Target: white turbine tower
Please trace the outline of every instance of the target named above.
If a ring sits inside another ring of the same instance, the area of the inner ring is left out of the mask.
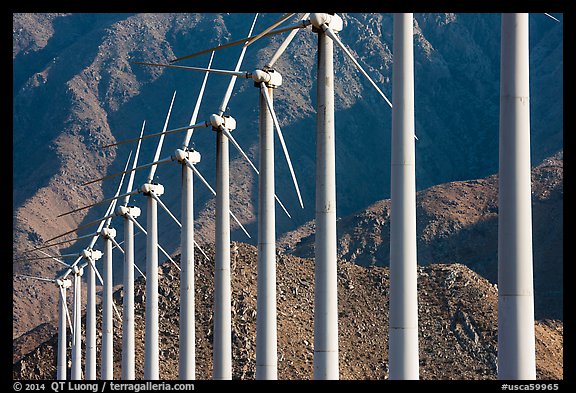
[[[506,13],[502,15],[501,28],[500,126],[499,135],[499,194],[498,235],[498,378],[514,380],[536,379],[535,354],[533,276],[531,193],[529,70],[529,30],[528,13]]]
[[[133,220],[140,216],[141,211],[138,207],[129,205],[130,193],[131,193],[135,172],[131,172],[126,192],[124,199],[124,204],[119,206],[116,210],[116,215],[121,216],[124,222],[124,245],[125,251],[124,255],[123,278],[123,307],[122,330],[122,347],[121,380],[135,380],[135,353],[134,302],[134,283],[135,275],[134,270],[135,266],[134,257],[134,224]],[[139,142],[134,159],[132,168],[135,168],[137,164],[141,143]],[[144,120],[141,131],[140,136],[142,136],[145,125]]]
[[[333,42],[338,45],[387,102],[391,106],[393,106],[336,35],[343,27],[342,19],[336,14],[314,13],[309,16],[314,29],[318,34],[318,77],[317,92],[316,183],[316,217],[315,254],[315,304],[314,319],[315,338],[314,349],[314,379],[339,379],[338,348],[337,268],[336,198],[335,151],[334,93]]]
[[[144,378],[148,380],[155,380],[159,379],[159,323],[158,300],[158,243],[157,220],[157,207],[158,197],[164,193],[164,188],[161,184],[152,183],[157,166],[153,165],[150,170],[147,180],[140,189],[147,198],[147,235],[146,258],[146,293],[145,316],[145,348],[144,371]],[[176,92],[174,92],[168,113],[164,125],[164,131],[166,130],[175,96]],[[163,136],[161,136],[153,161],[157,161],[162,145]]]
[[[74,279],[73,283],[74,287],[73,308],[73,335],[71,355],[72,359],[71,380],[82,380],[81,361],[81,287],[81,277],[83,273],[83,269],[78,266],[74,266],[73,271],[74,275]]]
[[[419,379],[418,327],[417,278],[416,218],[415,158],[414,119],[414,70],[413,47],[413,13],[394,14],[393,41],[393,93],[391,163],[391,206],[390,229],[390,306],[389,329],[389,365],[390,379]]]

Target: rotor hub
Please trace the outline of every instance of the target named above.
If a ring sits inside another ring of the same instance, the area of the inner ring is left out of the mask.
[[[72,283],[70,279],[57,279],[56,281],[57,285],[63,288],[70,288],[72,284]]]
[[[233,131],[236,127],[236,121],[233,117],[224,115],[221,116],[213,113],[210,117],[210,124],[212,125],[212,129],[216,131],[221,127],[225,128],[229,132]]]
[[[105,229],[104,227],[100,233],[105,239],[111,239],[115,237],[116,237],[116,231],[114,228],[110,228],[106,227]]]
[[[116,210],[116,215],[121,216],[125,216],[128,214],[134,218],[135,218],[139,217],[141,213],[141,209],[135,206],[119,206]]]
[[[84,268],[77,265],[73,267],[73,272],[75,275],[82,276]]]
[[[282,83],[282,77],[280,73],[272,69],[265,70],[257,69],[251,75],[251,76],[255,83],[255,86],[258,87],[260,83],[265,83],[267,87],[274,88],[279,87]]]
[[[91,259],[94,261],[98,260],[102,257],[103,253],[102,252],[98,250],[88,249],[84,249],[81,254],[83,258],[87,259]]]
[[[313,27],[320,30],[324,30],[323,26],[325,25],[329,27],[332,31],[337,32],[341,31],[343,28],[343,22],[340,16],[336,14],[320,13],[310,13],[310,21]]]
[[[164,193],[164,189],[163,185],[155,183],[146,183],[141,186],[140,190],[143,194],[147,195],[151,193],[153,193],[157,196],[159,196],[163,194]]]
[[[195,164],[201,161],[201,157],[200,153],[194,150],[190,150],[176,149],[176,150],[172,156],[172,159],[177,161],[181,163],[185,163],[185,159],[186,160],[190,161],[190,163]]]

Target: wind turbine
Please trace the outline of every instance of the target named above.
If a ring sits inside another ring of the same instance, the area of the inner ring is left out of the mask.
[[[114,197],[86,206],[76,209],[62,215],[68,214],[110,201],[110,207],[104,217],[83,226],[84,227],[92,225],[97,222],[101,222],[100,226],[95,235],[110,236],[109,222],[115,215],[124,217],[125,242],[126,251],[122,250],[125,256],[124,273],[124,314],[122,318],[123,324],[122,379],[134,379],[135,372],[134,359],[135,355],[134,344],[134,268],[138,269],[141,275],[146,278],[134,262],[133,225],[137,225],[144,234],[148,235],[150,228],[146,231],[136,220],[140,213],[140,208],[128,205],[130,196],[141,192],[145,192],[151,180],[135,191],[132,191],[134,176],[140,148],[140,141],[139,141],[132,167],[133,168],[127,171],[128,161],[124,170],[120,173],[123,177],[126,173],[131,172],[130,179],[128,183],[126,193],[119,195],[121,184]],[[103,341],[103,355],[106,360],[103,364],[103,378],[112,380],[112,365],[110,340]],[[180,269],[170,256],[158,243],[157,248],[164,253],[175,266]],[[119,198],[124,198],[124,204],[119,206],[114,213],[115,204]],[[158,144],[156,154],[157,159],[162,143],[162,139]],[[144,121],[140,135],[141,139],[145,126]],[[151,170],[149,177],[153,177],[155,171]],[[174,99],[174,95],[169,112],[170,113]],[[169,114],[166,120],[165,129],[168,121]],[[102,229],[105,220],[106,228]],[[147,165],[143,167],[150,167],[155,165]],[[151,244],[148,248],[153,247]]]
[[[106,221],[103,229],[99,233],[104,242],[104,259],[103,272],[104,276],[103,287],[102,320],[101,378],[103,380],[113,380],[113,314],[112,310],[113,304],[112,292],[113,288],[112,265],[112,249],[113,243],[120,249],[120,245],[115,241],[116,229],[109,227],[112,219],[111,215]],[[114,211],[117,200],[116,198],[111,204],[109,210],[110,214]],[[121,189],[124,177],[123,176],[116,194],[117,196]],[[129,165],[131,153],[126,163],[126,167]],[[135,157],[135,162],[137,159],[138,151]]]
[[[339,379],[338,352],[337,270],[336,198],[335,171],[335,143],[333,45],[335,41],[391,107],[390,102],[339,39],[336,34],[343,26],[342,20],[337,14],[314,13],[309,16],[314,30],[318,35],[318,80],[323,82],[317,84],[317,105],[316,198],[315,274],[314,369],[314,379]]]
[[[260,160],[259,171],[254,168],[259,175],[258,222],[258,276],[256,354],[256,379],[277,379],[277,340],[276,317],[276,265],[274,191],[274,151],[273,128],[275,127],[286,158],[301,207],[303,207],[302,198],[290,158],[273,106],[272,96],[273,90],[282,84],[282,75],[273,69],[273,65],[289,44],[297,30],[294,30],[278,49],[272,58],[262,69],[258,69],[252,72],[220,70],[205,68],[178,66],[150,63],[137,63],[145,65],[209,72],[250,79],[254,80],[254,85],[260,89],[259,100],[260,123],[259,140],[259,152]],[[255,36],[252,40],[247,40],[246,46],[260,37]],[[308,13],[302,19],[307,19]]]
[[[153,176],[153,171],[157,165],[177,160],[195,173],[211,191],[215,196],[216,193],[196,168],[195,165],[200,159],[199,153],[188,149],[187,147],[191,134],[190,130],[196,126],[179,128],[177,132],[189,131],[186,137],[182,149],[177,149],[173,155],[165,159],[158,160],[161,143],[164,136],[175,131],[175,130],[166,131],[166,123],[163,131],[158,134],[149,135],[126,141],[105,146],[107,147],[136,140],[140,140],[154,136],[160,136],[160,140],[155,157],[152,163],[133,168],[119,173],[85,183],[88,184],[132,171],[148,167],[152,167],[149,179]],[[180,357],[186,357],[181,362],[181,371],[182,378],[190,379],[193,378],[193,370],[195,366],[193,362],[194,353],[189,350],[194,341],[186,338],[195,336],[190,331],[193,321],[190,315],[190,304],[194,304],[189,298],[194,295],[190,289],[190,283],[193,277],[193,270],[188,265],[188,271],[184,273],[185,278],[189,276],[189,280],[184,279],[184,283],[182,285],[184,293],[184,305],[182,305],[185,311],[181,317],[183,321],[187,321],[182,328],[183,339],[181,344],[189,349],[182,349]],[[190,206],[192,202],[192,195],[187,181],[183,180],[183,193],[188,194],[183,196],[182,203],[187,205],[183,208],[184,220],[188,227],[182,229],[183,244],[182,248],[184,261],[188,260],[190,266],[192,262],[187,255],[193,256],[190,251],[185,251],[192,248],[185,243],[193,240],[192,223],[193,216]],[[138,192],[149,193],[149,190],[156,185],[151,185],[149,180]],[[248,237],[251,237],[242,225],[228,207],[227,209],[229,213],[236,221]],[[184,227],[165,206],[161,204],[164,208],[177,223],[180,227]],[[120,207],[118,214],[126,215],[125,208]],[[199,104],[199,100],[193,116],[193,123],[197,114]],[[154,194],[152,197],[155,201],[161,202]],[[123,196],[127,196],[136,192],[128,192]],[[95,205],[91,205],[81,208],[82,209]],[[206,127],[207,122],[201,124]],[[135,223],[137,224],[136,220],[130,219]],[[155,372],[153,366],[152,374]],[[187,365],[192,363],[192,367]]]
[[[413,13],[395,13],[394,17],[393,36],[393,95],[391,155],[391,207],[390,230],[390,307],[389,330],[389,379],[419,379],[418,326],[417,275],[416,214],[414,112],[414,70],[413,47]]]
[[[150,380],[155,380],[159,379],[159,335],[158,290],[158,243],[157,220],[157,204],[159,196],[163,194],[164,190],[163,186],[153,182],[154,174],[157,166],[152,164],[147,180],[140,189],[147,198],[147,235],[146,258],[146,272],[147,276],[146,283],[145,326],[145,348],[144,371],[144,378]],[[164,130],[166,130],[176,92],[174,92],[164,126]],[[163,135],[161,137],[156,150],[154,161],[158,159],[162,145]]]
[[[82,380],[81,361],[81,287],[81,277],[83,273],[83,268],[76,265],[71,269],[74,274],[73,286],[74,284],[73,311],[73,337],[71,355],[72,359],[71,380]]]
[[[122,331],[122,353],[121,376],[122,380],[135,380],[135,340],[134,317],[134,269],[135,265],[134,260],[134,222],[141,212],[139,208],[135,206],[129,206],[130,192],[131,194],[135,172],[131,172],[124,199],[124,204],[119,206],[116,211],[116,215],[121,216],[124,221],[124,235],[125,247],[123,273],[123,308]],[[133,168],[136,167],[138,159],[141,143],[139,141],[133,163]],[[141,131],[140,136],[142,136],[145,124],[144,120]]]
[[[529,75],[529,32],[528,13],[503,13],[501,24],[500,128],[499,133],[499,195],[498,232],[498,378],[514,380],[536,379],[534,321],[532,239],[530,132]]]
[[[57,368],[56,380],[66,380],[67,368],[67,338],[66,340],[67,332],[66,320],[70,323],[70,318],[66,302],[66,290],[71,287],[72,283],[69,279],[53,279],[24,275],[18,275],[19,277],[38,280],[41,281],[55,283],[58,289],[59,294],[58,313],[59,322],[58,323],[58,336],[57,359]],[[70,326],[71,330],[74,331],[71,325]]]

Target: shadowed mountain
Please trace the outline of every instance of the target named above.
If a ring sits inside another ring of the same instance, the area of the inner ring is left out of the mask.
[[[417,257],[419,265],[428,265],[434,263],[462,263],[493,283],[497,283],[498,207],[498,177],[494,175],[487,178],[441,184],[418,192],[416,197],[417,221]],[[546,318],[563,319],[563,150],[544,161],[532,169],[533,262],[534,266],[535,313],[537,319]],[[386,199],[375,203],[360,212],[342,218],[337,222],[338,245],[338,258],[365,266],[388,266],[390,255],[390,200]],[[284,251],[298,256],[312,258],[314,254],[314,220],[302,227],[283,236],[278,242]]]

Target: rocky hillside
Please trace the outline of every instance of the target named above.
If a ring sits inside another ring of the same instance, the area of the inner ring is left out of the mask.
[[[104,205],[57,219],[57,215],[111,196],[117,188],[118,178],[84,187],[81,183],[121,170],[133,145],[102,149],[103,144],[135,137],[146,119],[146,134],[161,130],[173,91],[178,91],[169,126],[188,125],[203,75],[180,71],[136,66],[133,61],[161,62],[246,36],[254,14],[168,13],[153,14],[69,13],[14,13],[13,20],[13,252],[13,272],[54,277],[60,266],[49,260],[32,261],[17,258],[25,250],[105,214]],[[500,14],[448,13],[414,13],[416,92],[417,174],[419,190],[450,181],[482,178],[496,172],[497,154]],[[345,217],[389,196],[390,110],[337,47],[335,51],[336,95],[338,216]],[[279,236],[314,218],[316,37],[309,29],[300,32],[276,65],[284,83],[275,93],[275,105],[303,194],[305,209],[300,208],[278,145],[276,191],[293,216],[290,220],[278,210],[277,229]],[[563,148],[563,26],[541,14],[531,14],[531,61],[532,107],[533,158],[535,163]],[[376,13],[343,13],[344,28],[339,35],[386,94],[391,98],[392,42],[392,15]],[[55,291],[49,286],[14,280],[13,337],[55,317]],[[234,226],[233,240],[254,244],[257,235],[256,214],[257,179],[240,156],[231,147],[231,209],[251,231],[251,240]],[[257,92],[250,81],[238,79],[227,110],[239,123],[233,134],[257,164]],[[196,234],[200,242],[213,242],[214,199],[201,184],[195,188]],[[211,184],[215,185],[215,134],[209,129],[195,130],[192,142],[203,158],[198,167]],[[176,216],[180,216],[179,171],[172,163],[159,167],[154,180],[165,185],[164,201]],[[252,70],[265,62],[285,37],[281,35],[258,41],[248,49],[241,69]],[[220,104],[229,78],[216,74],[210,77],[198,119],[206,119]],[[171,253],[178,253],[178,227],[160,212],[160,243]],[[241,48],[234,48],[216,53],[213,68],[233,69]],[[182,143],[180,134],[166,137],[161,157],[169,155]],[[151,161],[157,140],[147,139],[142,146],[140,163]],[[271,24],[280,14],[259,14],[255,27],[256,32]],[[66,244],[52,253],[79,252],[84,242]],[[186,61],[187,65],[206,66],[208,54]],[[137,256],[144,257],[144,242],[137,242]],[[137,174],[134,185],[143,184],[146,173]],[[130,202],[143,206],[142,197],[134,196]],[[114,277],[121,279],[119,266]]]
[[[434,264],[418,268],[420,375],[422,379],[496,379],[497,322],[497,289],[488,281],[461,264]],[[388,379],[388,327],[389,271],[384,267],[363,267],[349,262],[339,261],[338,280],[340,378],[349,380]],[[313,332],[314,266],[312,260],[279,253],[277,257],[278,367],[279,379],[311,379],[313,375]],[[255,370],[256,279],[257,253],[256,247],[237,242],[232,260],[232,319],[233,379],[254,379]],[[160,362],[160,379],[177,379],[179,315],[179,273],[171,263],[165,263],[159,268]],[[196,298],[196,358],[198,379],[211,379],[212,353],[213,249],[206,246],[210,261],[199,255],[195,272]],[[563,379],[563,325],[562,321],[547,320],[535,322],[538,379]],[[54,350],[57,342],[55,335],[33,349],[17,344],[13,361],[13,379],[53,379],[55,374]],[[142,378],[143,362],[145,291],[144,281],[140,277],[136,284],[136,378]],[[121,321],[115,319],[115,378],[120,378]],[[118,290],[113,298],[122,313],[122,291]]]
[[[418,263],[424,265],[435,263],[462,263],[493,283],[497,283],[498,203],[498,177],[494,175],[482,179],[454,182],[434,186],[417,193],[416,202],[417,209]],[[536,318],[563,318],[563,151],[543,161],[532,169],[533,252]],[[338,245],[338,258],[365,266],[388,266],[390,254],[390,199],[377,202],[355,214],[343,218],[337,223]],[[303,257],[314,257],[314,220],[297,230],[287,233],[279,242],[284,251]]]

